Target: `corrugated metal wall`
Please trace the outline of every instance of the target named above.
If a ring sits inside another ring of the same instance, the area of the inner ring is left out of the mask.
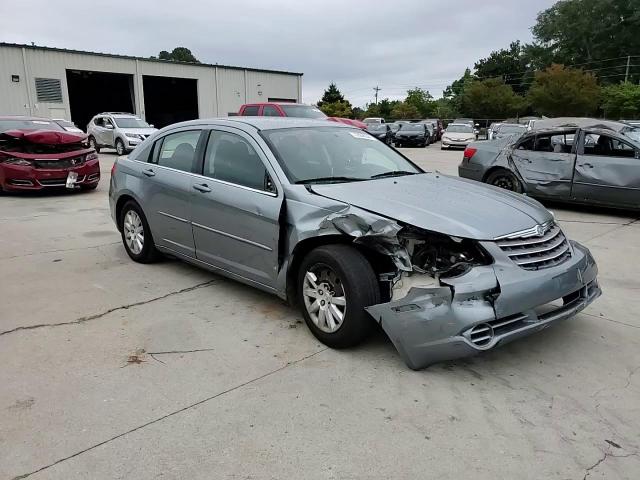
[[[196,79],[198,87],[198,109],[200,118],[223,116],[237,112],[242,103],[255,102],[265,102],[270,98],[289,98],[301,101],[301,80],[298,74],[279,73],[229,68],[218,66],[199,66],[147,61],[140,59],[114,57],[84,53],[68,52],[17,46],[0,45],[0,115],[29,115],[70,118],[70,110],[66,70],[77,70],[132,74],[134,78],[134,88],[136,113],[144,117],[144,98],[141,75],[150,75]],[[38,103],[36,99],[35,77],[59,79],[62,84],[62,103]],[[11,75],[19,75],[19,82],[12,82]]]

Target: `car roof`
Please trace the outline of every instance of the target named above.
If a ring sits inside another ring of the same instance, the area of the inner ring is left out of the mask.
[[[326,127],[339,128],[351,128],[361,131],[361,129],[350,125],[334,122],[324,119],[311,119],[291,117],[286,117],[239,116],[235,117],[228,117],[204,119],[193,120],[174,124],[167,127],[163,130],[195,125],[205,126],[210,125],[237,127],[243,128],[252,127],[258,131],[290,128]]]
[[[559,117],[555,118],[537,120],[534,125],[534,130],[559,128],[563,127],[582,128],[604,128],[618,132],[630,126],[623,122],[583,117]]]
[[[467,123],[451,123],[446,127],[453,126],[462,126],[469,127],[469,124]]]

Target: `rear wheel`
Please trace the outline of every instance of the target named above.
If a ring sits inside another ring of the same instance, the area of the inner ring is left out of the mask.
[[[151,263],[157,260],[159,253],[156,249],[154,243],[147,220],[139,205],[135,201],[130,201],[125,204],[122,210],[120,217],[120,225],[121,235],[125,249],[132,260],[141,263]]]
[[[505,169],[497,169],[490,173],[486,180],[486,183],[501,188],[518,193],[522,193],[523,189],[521,184],[517,177],[510,171]]]
[[[315,248],[302,261],[298,274],[297,285],[298,299],[306,324],[317,339],[331,348],[344,348],[356,345],[366,338],[374,326],[374,321],[363,308],[380,302],[380,294],[376,276],[369,262],[360,252],[348,245],[329,245]]]

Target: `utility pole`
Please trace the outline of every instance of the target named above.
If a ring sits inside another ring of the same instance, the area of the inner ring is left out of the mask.
[[[377,106],[378,102],[378,92],[382,89],[377,86],[372,89],[375,91],[375,103]]]
[[[626,69],[625,78],[625,83],[627,83],[629,74],[630,62],[630,56],[628,56],[627,59]]]

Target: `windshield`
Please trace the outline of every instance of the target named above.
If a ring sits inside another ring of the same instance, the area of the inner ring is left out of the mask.
[[[473,129],[469,126],[465,125],[449,125],[446,130],[449,133],[474,133]]]
[[[20,130],[45,130],[64,131],[64,129],[54,122],[43,120],[17,119],[5,119],[7,120],[0,119],[0,132],[17,129]]]
[[[310,128],[294,128],[270,130],[265,130],[260,133],[269,144],[291,183],[303,183],[317,178],[317,183],[330,183],[336,181],[347,181],[368,180],[373,177],[398,172],[406,174],[422,173],[422,171],[390,147],[360,130],[349,128],[314,127]]]
[[[120,118],[114,118],[116,125],[120,128],[150,128],[150,125],[144,121],[138,118],[134,117],[122,117]]]
[[[522,125],[503,125],[498,128],[499,133],[520,133],[526,130],[526,127]]]
[[[402,130],[407,131],[424,131],[424,124],[406,124],[402,126]]]
[[[622,134],[630,138],[636,142],[640,142],[640,128],[636,128],[630,127],[632,128],[626,128],[621,131]]]
[[[326,115],[322,111],[317,108],[311,106],[303,105],[280,105],[283,110],[288,117],[308,118],[315,119],[319,119],[326,118]]]
[[[367,126],[367,130],[372,131],[386,131],[386,125],[384,124],[370,124]]]

